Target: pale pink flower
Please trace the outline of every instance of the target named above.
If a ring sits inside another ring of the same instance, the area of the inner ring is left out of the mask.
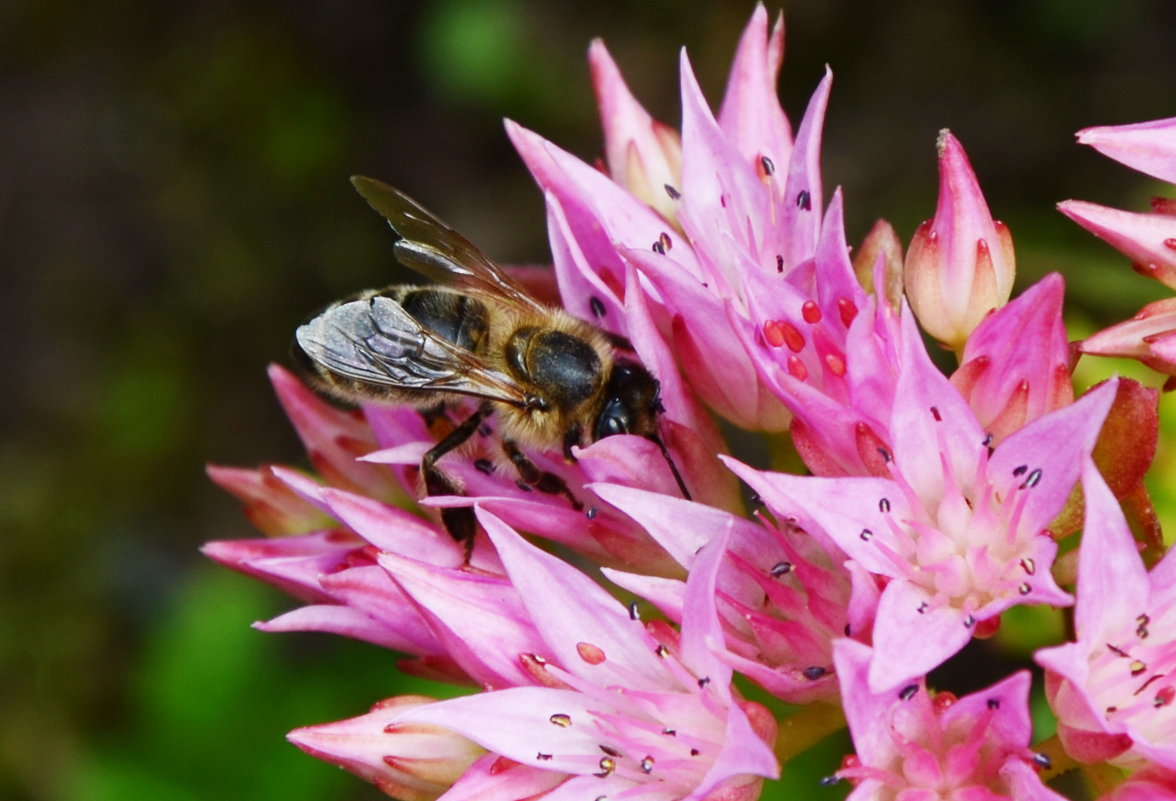
[[[867,646],[846,639],[836,642],[834,656],[845,706],[845,712],[857,754],[835,776],[855,783],[848,801],[937,801],[942,798],[963,801],[1062,801],[1062,797],[1045,787],[1036,773],[1034,756],[1029,749],[1031,733],[1028,704],[1030,677],[1024,670],[995,685],[959,699],[948,693],[930,694],[921,678],[897,690],[876,693],[867,677],[873,661]]]
[[[887,456],[892,477],[819,478],[757,471],[728,458],[731,468],[756,491],[778,516],[794,521],[814,535],[827,537],[867,571],[889,579],[880,599],[872,637],[876,656],[870,672],[871,687],[880,692],[931,670],[970,641],[978,623],[990,620],[1017,603],[1068,605],[1072,599],[1056,585],[1049,572],[1058,547],[1047,531],[1078,479],[1080,460],[1090,453],[1115,394],[1116,381],[1097,388],[1077,402],[1042,417],[1010,435],[995,447],[955,388],[929,363],[916,340],[909,338],[889,426],[894,448]]]
[[[932,336],[959,352],[974,329],[989,312],[1002,306],[1009,299],[1015,274],[1015,259],[1011,236],[1006,226],[992,218],[969,161],[960,143],[950,132],[943,130],[938,140],[940,184],[939,199],[935,217],[923,223],[916,232],[908,249],[904,269],[904,283],[907,297],[922,327]]]
[[[551,797],[622,795],[661,799],[756,798],[763,778],[779,774],[769,743],[775,734],[775,721],[759,706],[739,700],[730,685],[731,670],[711,653],[722,637],[714,604],[715,576],[725,549],[722,537],[704,549],[688,581],[680,638],[665,624],[648,626],[587,576],[527,543],[493,515],[479,511],[480,520],[494,542],[531,625],[541,640],[534,652],[515,655],[530,664],[539,686],[517,686],[415,707],[395,716],[391,723],[427,723],[458,733],[491,752],[527,767],[555,773],[562,781]]]
[[[856,565],[844,566],[841,551],[789,524],[775,525],[761,519],[754,521],[678,498],[617,485],[594,485],[594,492],[641,524],[687,572],[694,570],[707,543],[722,535],[728,541],[716,579],[717,605],[726,641],[715,644],[717,657],[783,700],[799,704],[818,700],[837,702],[837,688],[832,668],[832,642],[850,632],[866,638],[871,630],[878,594],[874,580]],[[605,570],[611,581],[654,603],[671,621],[682,621],[685,607],[686,581]]]
[[[1048,698],[1059,719],[1059,737],[1069,753],[1080,761],[1110,761],[1130,768],[1153,764],[1176,772],[1176,556],[1171,552],[1148,572],[1138,553],[1138,548],[1118,504],[1092,462],[1084,459],[1083,474],[1086,520],[1079,559],[1075,621],[1077,641],[1037,652],[1036,659],[1047,671]]]

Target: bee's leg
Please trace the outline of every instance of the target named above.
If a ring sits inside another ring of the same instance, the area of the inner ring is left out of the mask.
[[[427,495],[462,495],[461,488],[447,475],[436,466],[437,460],[464,443],[476,432],[483,421],[492,411],[490,404],[484,403],[469,417],[454,429],[422,457],[421,470]],[[440,510],[442,522],[449,534],[466,548],[467,561],[472,550],[477,525],[472,507],[447,507]]]
[[[580,444],[582,433],[582,429],[578,423],[571,426],[565,434],[562,445],[562,451],[567,462],[574,464],[577,460],[572,451],[572,447]]]
[[[531,487],[548,494],[559,494],[564,496],[577,511],[582,510],[583,506],[570,490],[564,480],[556,474],[541,470],[520,451],[516,443],[510,440],[503,440],[503,449],[519,473],[521,485],[525,488]]]

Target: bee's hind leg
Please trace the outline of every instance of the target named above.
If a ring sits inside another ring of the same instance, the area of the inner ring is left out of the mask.
[[[506,454],[519,473],[521,487],[538,489],[542,493],[563,495],[576,511],[583,510],[583,505],[575,496],[561,477],[553,473],[541,470],[524,454],[520,451],[517,444],[510,440],[503,440],[503,448]]]
[[[463,494],[460,486],[436,466],[436,462],[444,455],[459,447],[472,437],[492,410],[492,406],[486,403],[455,428],[423,456],[420,467],[427,495],[459,495]],[[467,561],[472,551],[477,524],[472,507],[445,507],[440,510],[442,522],[448,533],[465,548]]]

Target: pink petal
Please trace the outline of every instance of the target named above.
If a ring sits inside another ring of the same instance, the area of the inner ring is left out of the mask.
[[[1125,125],[1092,127],[1077,132],[1077,138],[1080,143],[1090,145],[1103,154],[1132,168],[1170,183],[1176,183],[1176,117]]]
[[[534,768],[512,762],[496,754],[490,753],[482,756],[462,775],[438,801],[508,801],[517,801],[522,798],[551,797],[546,794],[556,789],[566,778],[564,774],[540,768]]]
[[[825,74],[811,98],[797,133],[787,172],[783,194],[779,228],[790,233],[783,256],[786,270],[797,265],[813,254],[822,226],[823,191],[820,173],[819,158],[824,119],[832,84],[832,71],[826,66]]]
[[[865,644],[848,639],[839,639],[833,642],[833,655],[835,670],[839,680],[846,719],[853,739],[855,750],[862,762],[868,764],[886,764],[895,750],[887,722],[887,710],[898,698],[891,694],[880,694],[871,689],[868,678],[873,658],[873,650]]]
[[[531,684],[535,679],[520,663],[520,654],[542,653],[548,651],[538,635],[513,587],[505,577],[488,575],[466,569],[444,569],[392,554],[381,554],[379,563],[423,612],[445,653],[453,657],[466,673],[485,688],[492,689]]]
[[[1128,526],[1118,502],[1110,491],[1091,459],[1082,459],[1082,483],[1085,500],[1085,522],[1079,557],[1077,594],[1078,602],[1075,614],[1075,627],[1080,640],[1095,640],[1111,635],[1107,627],[1118,627],[1148,606],[1150,580],[1139,554],[1136,542]]]
[[[528,544],[516,533],[487,511],[478,509],[478,518],[493,541],[512,580],[537,629],[561,665],[570,672],[601,685],[615,684],[640,689],[661,689],[667,681],[667,672],[655,654],[656,644],[639,621],[631,620],[627,610],[598,584],[576,569]]]
[[[394,476],[382,466],[361,463],[356,459],[376,448],[369,428],[357,414],[342,411],[322,401],[286,370],[274,364],[269,370],[269,376],[282,406],[298,434],[315,469],[328,483],[359,491],[379,498],[394,498],[400,494]]]
[[[1119,210],[1084,201],[1070,200],[1058,204],[1058,210],[1121,252],[1138,265],[1137,270],[1160,281],[1170,288],[1176,289],[1176,216],[1148,213],[1138,213]]]
[[[812,536],[823,536],[872,573],[899,578],[895,564],[888,554],[902,551],[896,539],[889,520],[904,521],[914,517],[905,497],[893,481],[885,479],[849,477],[836,479],[757,471],[725,456],[723,461],[759,495],[762,500],[782,519],[793,519]]]
[[[592,721],[601,701],[579,692],[547,688],[518,687],[456,698],[408,710],[397,719],[401,722],[428,723],[446,728],[472,740],[487,749],[527,766],[571,774],[590,774],[598,771],[600,735]],[[552,718],[557,715],[569,716],[572,725],[557,725]]]
[[[715,530],[711,540],[699,551],[687,578],[681,627],[681,655],[683,664],[697,676],[708,678],[721,700],[731,705],[730,685],[732,669],[717,658],[715,654],[725,650],[724,635],[716,607],[716,580],[731,538],[731,526],[728,520],[728,525]]]
[[[884,692],[929,672],[963,648],[972,639],[972,629],[965,625],[965,615],[960,609],[945,605],[935,605],[933,598],[923,589],[907,581],[897,580],[891,582],[881,594],[873,634],[874,653],[869,672],[869,686],[873,692]]]
[[[324,488],[320,493],[321,499],[334,516],[380,550],[398,553],[410,553],[426,562],[437,565],[458,566],[466,560],[464,550],[446,532],[417,516],[396,507],[389,506],[364,496],[332,488]]]
[[[779,103],[777,85],[784,50],[784,26],[782,13],[778,15],[772,30],[768,31],[768,12],[758,3],[741,37],[731,68],[719,116],[719,125],[749,163],[767,155],[776,165],[788,164],[792,147],[791,127]]]
[[[944,495],[946,483],[952,481],[959,487],[971,485],[975,480],[980,457],[985,448],[985,435],[968,405],[948,380],[931,362],[909,312],[904,311],[901,352],[902,368],[899,376],[889,428],[895,463],[903,478],[924,501],[936,501]]]
[[[987,465],[986,479],[1005,499],[1006,504],[1013,503],[1012,495],[1019,495],[1015,502],[1022,504],[1019,525],[1021,531],[1035,534],[1045,529],[1061,510],[1078,478],[1084,458],[1090,454],[1117,391],[1118,379],[1112,379],[1087,393],[1073,404],[1053,412],[1016,431],[997,447]]]
[[[613,179],[641,199],[649,203],[668,219],[673,219],[678,202],[663,188],[667,185],[677,187],[682,153],[675,132],[653,119],[633,96],[602,41],[598,39],[592,42],[589,51],[589,64],[604,130],[606,159]]]

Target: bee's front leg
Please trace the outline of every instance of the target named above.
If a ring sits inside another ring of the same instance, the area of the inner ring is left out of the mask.
[[[506,454],[520,475],[520,484],[525,488],[533,488],[548,494],[559,494],[564,496],[577,511],[583,510],[583,505],[570,490],[564,480],[556,474],[540,470],[526,455],[521,452],[516,443],[510,440],[503,440],[503,448]]]
[[[459,447],[472,437],[484,420],[491,414],[493,407],[488,403],[484,403],[479,408],[424,455],[420,467],[427,495],[462,495],[462,489],[456,482],[436,466],[436,462],[444,455]],[[468,560],[473,547],[477,524],[472,507],[445,507],[440,510],[442,523],[453,539],[464,546]]]

